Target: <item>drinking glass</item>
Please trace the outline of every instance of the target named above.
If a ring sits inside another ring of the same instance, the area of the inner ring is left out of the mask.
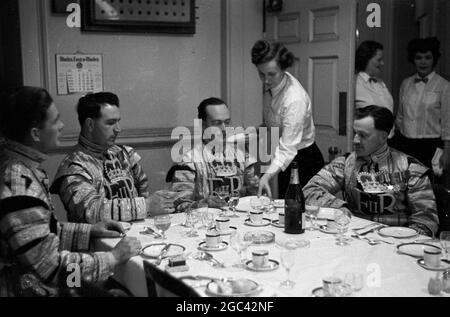
[[[231,193],[229,197],[228,204],[229,207],[232,212],[232,214],[230,215],[228,215],[228,217],[235,218],[239,217],[236,213],[236,206],[238,205],[239,201],[240,195],[239,191],[235,191]]]
[[[154,220],[154,224],[156,228],[162,232],[161,239],[166,239],[166,237],[165,232],[170,228],[171,224],[171,219],[170,215],[166,214],[164,215],[159,215],[155,216]]]
[[[336,244],[340,246],[344,246],[349,244],[348,243],[349,239],[345,237],[344,233],[347,232],[351,219],[351,214],[348,210],[344,209],[337,209],[334,214],[334,219],[337,225],[338,232]]]
[[[445,258],[448,259],[449,259],[450,251],[450,231],[442,231],[440,234],[440,242],[443,250],[445,254]]]
[[[306,229],[313,231],[313,230],[317,230],[317,218],[320,208],[319,206],[318,206],[309,205],[305,206],[306,215],[309,217],[310,225],[311,226]]]
[[[255,197],[250,200],[250,206],[254,211],[258,211],[262,209],[262,203],[259,197]],[[248,218],[250,218],[250,212],[248,212]]]
[[[281,282],[280,286],[286,288],[293,288],[295,284],[295,282],[290,279],[290,273],[291,269],[295,263],[296,251],[296,245],[288,243],[286,243],[281,249],[280,257],[282,266],[285,268],[287,274],[287,278],[285,281]]]
[[[259,197],[259,198],[261,202],[261,209],[267,214],[268,214],[275,211],[273,200],[265,194]]]
[[[242,255],[242,253],[247,250],[248,246],[252,243],[251,237],[249,236],[241,235],[241,234],[237,232],[233,232],[230,239],[230,244],[233,249],[238,253],[239,259],[238,263],[235,264],[234,267],[245,268],[245,256],[243,260]]]
[[[215,189],[215,192],[220,200],[224,202],[225,205],[227,205],[230,197],[229,185],[226,186],[221,186]],[[222,216],[226,216],[226,212],[223,208],[222,211]]]
[[[210,214],[208,208],[208,203],[205,201],[200,201],[197,203],[198,209],[198,214],[200,218],[202,225],[198,228],[201,229],[208,229],[210,228],[208,220],[209,220],[209,216]]]
[[[188,209],[186,212],[186,226],[191,229],[186,233],[187,238],[188,237],[198,237],[198,233],[195,228],[196,223],[199,221],[198,213],[191,209]]]

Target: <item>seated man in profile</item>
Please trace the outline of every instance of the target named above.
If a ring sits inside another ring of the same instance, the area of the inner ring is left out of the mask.
[[[174,203],[176,211],[182,212],[195,201],[206,200],[210,207],[219,207],[225,204],[218,194],[221,190],[221,195],[238,194],[242,196],[257,194],[259,177],[255,175],[255,166],[256,160],[251,158],[247,151],[231,143],[226,143],[226,129],[230,124],[230,112],[225,102],[217,98],[210,98],[202,101],[198,107],[198,118],[202,120],[203,133],[201,142],[194,142],[194,148],[184,154],[180,163],[175,165],[169,173],[168,180],[172,182],[171,190],[179,194],[180,198],[176,199]],[[209,141],[218,146],[210,146]],[[205,130],[210,131],[205,134]],[[213,134],[218,131],[218,135]]]
[[[50,192],[59,195],[68,213],[68,219],[75,222],[96,223],[103,220],[111,219],[121,221],[132,221],[146,218],[149,211],[148,194],[148,180],[139,162],[141,158],[132,148],[115,144],[116,139],[121,130],[119,122],[121,118],[118,98],[115,94],[107,92],[88,94],[80,99],[77,106],[78,117],[81,128],[78,145],[63,161],[58,170]]]
[[[91,293],[86,291],[96,289],[112,275],[116,265],[126,263],[128,259],[138,254],[141,247],[140,243],[136,238],[124,237],[111,252],[89,252],[91,240],[98,238],[117,238],[124,232],[120,223],[112,221],[100,222],[94,225],[88,224],[59,222],[55,217],[53,204],[48,188],[48,176],[41,166],[47,157],[47,153],[59,146],[59,138],[64,125],[60,119],[58,111],[51,97],[45,89],[32,87],[21,87],[8,98],[2,110],[2,129],[6,138],[4,150],[0,156],[0,297],[17,296],[29,296],[106,295],[101,292]],[[80,283],[69,284],[68,274],[79,271]]]
[[[394,119],[392,113],[384,107],[370,106],[362,109],[357,109],[354,122],[354,143],[355,151],[346,156],[339,157],[326,166],[315,176],[308,183],[303,189],[307,204],[336,208],[348,208],[357,216],[390,225],[397,226],[408,226],[415,229],[421,234],[431,236],[438,231],[438,217],[435,198],[430,181],[428,177],[429,170],[416,159],[387,146],[387,139],[393,125]],[[343,192],[344,201],[335,196],[339,191]]]

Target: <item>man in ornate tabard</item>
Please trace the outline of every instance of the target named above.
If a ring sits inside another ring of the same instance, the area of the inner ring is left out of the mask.
[[[354,215],[394,226],[408,226],[415,229],[422,234],[430,236],[437,233],[439,223],[434,193],[428,176],[430,171],[416,159],[387,146],[387,139],[393,125],[394,119],[392,113],[385,108],[374,106],[369,106],[364,108],[356,110],[354,124],[354,145],[355,151],[348,155],[339,157],[326,166],[315,176],[308,183],[303,189],[307,204],[313,204],[326,207],[339,208],[347,208],[352,211]],[[343,200],[335,196],[339,191],[343,192]]]
[[[107,92],[88,94],[80,99],[77,106],[78,117],[81,128],[78,145],[63,161],[58,170],[51,188],[51,192],[59,195],[68,213],[68,220],[76,222],[95,223],[102,220],[109,219],[121,221],[130,221],[143,219],[147,217],[150,208],[147,177],[140,164],[141,157],[130,147],[116,144],[116,139],[121,131],[120,124],[121,117],[118,98],[115,94]]]

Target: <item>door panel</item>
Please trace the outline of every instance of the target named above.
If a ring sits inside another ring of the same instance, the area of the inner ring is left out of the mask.
[[[301,83],[311,97],[316,131],[316,141],[326,161],[328,160],[328,147],[337,145],[343,152],[351,151],[351,136],[353,108],[354,84],[353,80],[355,39],[356,1],[352,0],[285,0],[283,10],[276,14],[269,14],[267,18],[267,38],[285,43],[288,49],[292,51],[297,58],[297,63],[289,70]],[[347,108],[339,110],[339,93],[347,93]],[[339,135],[339,131],[345,131],[344,135]],[[346,121],[340,120],[340,115],[343,119],[348,118]],[[345,128],[339,125],[345,124]]]

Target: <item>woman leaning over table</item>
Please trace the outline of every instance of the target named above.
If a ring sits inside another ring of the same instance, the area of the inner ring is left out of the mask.
[[[440,44],[437,38],[433,38],[417,39],[410,41],[408,48],[408,59],[415,67],[416,72],[402,82],[400,90],[400,102],[395,124],[398,130],[395,141],[397,149],[416,158],[429,168],[432,167],[432,160],[437,148],[444,148],[444,152],[437,164],[445,170],[449,171],[450,161],[450,83],[434,71],[440,56]]]
[[[251,52],[252,62],[256,67],[264,87],[263,121],[265,126],[269,128],[276,127],[280,128],[280,140],[272,157],[270,166],[260,180],[258,194],[265,191],[271,196],[269,181],[278,174],[279,194],[283,196],[289,183],[290,175],[290,165],[293,160],[298,162],[301,183],[303,187],[325,164],[321,153],[315,142],[315,129],[310,98],[298,80],[286,70],[293,65],[295,57],[282,43],[259,40],[254,45]]]

